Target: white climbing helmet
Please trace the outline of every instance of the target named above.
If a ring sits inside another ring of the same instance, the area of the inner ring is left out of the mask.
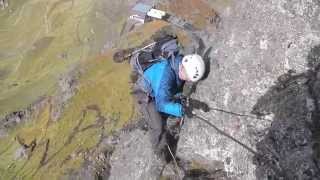
[[[192,55],[187,55],[183,57],[182,62],[182,64],[185,70],[187,76],[189,80],[193,81],[191,82],[196,82],[202,78],[204,74],[205,70],[205,65],[203,60],[201,56],[197,54],[190,54]]]

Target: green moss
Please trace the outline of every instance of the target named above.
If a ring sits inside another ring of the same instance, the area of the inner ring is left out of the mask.
[[[129,92],[129,69],[128,65],[117,65],[112,63],[111,59],[105,59],[105,57],[101,57],[90,61],[82,62],[87,71],[81,76],[80,80],[79,90],[75,96],[71,99],[61,118],[55,122],[51,120],[50,111],[52,105],[50,99],[45,105],[38,116],[31,121],[18,127],[6,138],[0,141],[0,152],[2,152],[0,157],[1,179],[21,178],[32,179],[42,179],[48,177],[52,177],[49,179],[57,179],[69,170],[79,168],[85,157],[86,152],[95,147],[98,143],[101,135],[107,135],[111,132],[123,127],[131,119],[133,119],[134,113],[132,98]],[[15,158],[15,153],[21,146],[16,139],[18,138],[28,145],[35,139],[37,143],[32,153],[30,149],[25,149],[28,153],[28,158],[17,160]]]
[[[99,143],[101,137],[118,130],[128,124],[136,115],[133,101],[130,91],[129,76],[130,68],[128,64],[114,64],[111,58],[113,53],[109,52],[101,56],[97,55],[107,39],[117,42],[117,36],[125,19],[125,15],[118,14],[128,5],[121,2],[115,1],[111,4],[87,0],[78,1],[62,0],[31,0],[23,1],[13,0],[9,9],[0,12],[0,41],[6,43],[0,43],[0,118],[11,112],[26,108],[41,97],[46,100],[38,113],[33,115],[28,122],[21,124],[10,130],[8,136],[0,139],[0,179],[59,179],[70,172],[75,171],[81,166],[84,160]],[[52,99],[53,96],[57,96],[57,82],[60,76],[67,73],[72,67],[78,67],[76,70],[81,72],[78,82],[77,92],[67,103],[60,118],[55,121],[51,119],[52,110],[56,105]],[[155,22],[145,26],[136,32],[131,34],[120,41],[120,47],[127,47],[131,45],[137,45],[145,40],[167,23]],[[25,157],[20,157],[18,153],[24,146],[31,146],[24,149]],[[102,7],[108,7],[107,11]],[[111,22],[115,26],[110,26]]]
[[[141,43],[150,41],[151,36],[158,31],[163,28],[169,25],[169,24],[164,21],[153,21],[149,23],[147,23],[139,27],[134,31],[129,33],[121,38],[118,45],[120,49],[121,48],[129,48],[134,47],[141,46]]]
[[[90,27],[95,28],[94,21],[92,21],[93,7],[94,2],[88,0],[80,1],[51,1],[47,0],[43,1],[32,0],[24,1],[12,0],[10,4],[9,8],[1,12],[0,17],[0,32],[0,72],[2,72],[2,81],[0,85],[0,118],[11,112],[23,109],[30,105],[40,97],[48,95],[52,95],[55,91],[56,83],[60,75],[64,73],[75,63],[90,56],[90,48],[95,49],[102,48],[97,46],[91,47],[86,41],[91,38]],[[78,12],[86,12],[82,16]]]
[[[0,139],[0,179],[58,179],[66,173],[79,168],[90,151],[98,145],[101,135],[106,135],[124,126],[135,114],[129,84],[129,68],[127,64],[121,65],[112,63],[111,54],[95,58],[107,39],[111,39],[117,35],[125,18],[121,16],[108,19],[108,13],[101,17],[95,15],[104,13],[104,9],[99,5],[100,1],[43,0],[45,1],[31,0],[24,1],[12,0],[7,10],[0,12],[0,94],[0,118],[11,112],[23,109],[29,106],[41,97],[47,99],[39,114],[34,114],[31,120],[10,130],[8,136]],[[62,115],[56,122],[51,119],[51,111],[55,105],[50,97],[57,95],[57,81],[62,74],[66,74],[71,67],[79,67],[82,74],[78,80],[79,84],[77,93],[66,105]],[[25,149],[25,157],[19,157],[18,152],[25,146],[31,146],[34,141],[37,145]],[[118,22],[111,27],[110,24],[114,21]],[[118,7],[126,6],[120,3]]]

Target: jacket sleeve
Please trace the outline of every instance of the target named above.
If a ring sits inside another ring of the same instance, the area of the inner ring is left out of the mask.
[[[181,117],[183,114],[182,109],[182,105],[179,103],[177,103],[172,100],[174,95],[175,94],[171,93],[175,91],[170,88],[175,88],[176,86],[174,83],[176,82],[174,72],[170,71],[172,72],[168,72],[161,80],[160,85],[160,89],[159,89],[157,94],[155,97],[156,107],[159,112],[161,112],[178,117]]]

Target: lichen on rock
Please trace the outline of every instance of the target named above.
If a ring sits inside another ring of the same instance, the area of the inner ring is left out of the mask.
[[[112,62],[112,52],[100,53],[106,41],[115,41],[120,35],[120,28],[126,15],[116,16],[122,9],[127,7],[126,2],[114,2],[112,14],[109,19],[105,8],[109,6],[108,2],[92,1],[41,1],[32,0],[24,1],[12,0],[8,8],[0,12],[1,30],[1,58],[0,67],[1,71],[0,112],[1,137],[0,142],[0,179],[41,179],[50,177],[50,179],[61,179],[79,171],[85,162],[94,162],[96,157],[105,151],[97,152],[101,144],[102,139],[126,125],[131,120],[135,119],[135,111],[130,93],[129,83],[129,65],[117,65]],[[97,165],[98,169],[86,172],[94,175],[104,168]],[[116,21],[113,27],[107,26]]]

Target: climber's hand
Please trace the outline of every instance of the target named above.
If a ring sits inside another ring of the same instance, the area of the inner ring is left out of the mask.
[[[190,106],[189,100],[190,98],[183,96],[181,96],[180,99],[183,109],[184,115],[188,117],[189,118],[191,118],[193,115],[193,110],[192,106]]]
[[[190,106],[191,106],[195,109],[201,110],[200,109],[205,112],[209,112],[210,111],[210,107],[205,103],[195,99],[189,99],[189,102]]]
[[[205,103],[195,99],[193,99],[186,97],[182,97],[181,99],[181,103],[183,107],[184,113],[186,116],[190,118],[193,117],[194,113],[193,110],[196,109],[200,110],[200,109],[205,112],[206,112],[210,111],[210,107]]]

